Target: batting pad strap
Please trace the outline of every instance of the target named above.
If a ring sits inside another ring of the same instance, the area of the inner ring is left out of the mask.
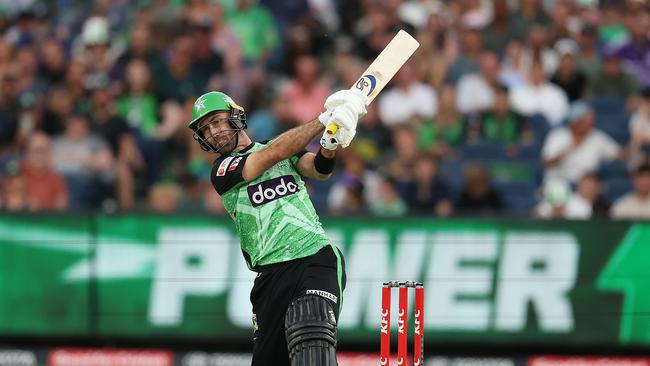
[[[319,149],[314,159],[314,166],[316,171],[321,174],[326,175],[330,174],[333,170],[335,165],[335,159],[333,158],[330,159],[321,154],[321,149]]]

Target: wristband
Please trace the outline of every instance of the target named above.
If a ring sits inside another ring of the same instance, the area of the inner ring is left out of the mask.
[[[322,155],[321,150],[319,149],[314,159],[314,166],[316,171],[321,174],[326,175],[331,174],[334,168],[335,162],[334,158],[329,159]]]

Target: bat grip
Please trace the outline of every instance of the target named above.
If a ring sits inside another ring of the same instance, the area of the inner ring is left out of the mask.
[[[326,134],[330,136],[331,136],[335,135],[338,129],[338,127],[336,124],[332,123],[330,123],[326,128]]]

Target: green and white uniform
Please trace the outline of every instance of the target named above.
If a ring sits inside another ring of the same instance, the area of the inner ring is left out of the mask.
[[[215,161],[211,176],[213,185],[222,198],[223,204],[235,223],[236,229],[240,235],[241,247],[249,267],[254,270],[257,266],[283,262],[312,255],[325,246],[330,244],[309,197],[303,181],[295,166],[301,154],[279,162],[254,180],[245,182],[241,174],[245,161],[250,153],[263,149],[267,145],[262,143],[253,143],[242,151],[221,157]]]
[[[344,259],[339,249],[330,244],[309,197],[304,183],[296,167],[302,153],[280,161],[252,181],[244,181],[242,174],[244,166],[251,153],[264,149],[267,143],[252,143],[244,149],[219,157],[214,163],[211,173],[211,181],[231,217],[240,236],[241,248],[250,269],[257,272],[250,297],[253,307],[254,337],[252,366],[272,365],[277,366],[291,366],[286,331],[290,331],[295,343],[292,349],[297,352],[309,347],[309,354],[317,348],[330,354],[336,345],[336,337],[332,335],[331,325],[337,323],[346,281]],[[200,122],[212,113],[219,111],[229,111],[229,125],[235,133],[246,128],[244,109],[222,92],[209,92],[198,98],[193,107],[192,120],[187,126],[195,132],[193,136],[204,150],[218,153],[222,147],[213,147],[214,135]],[[303,339],[295,337],[304,330],[312,335]],[[317,324],[307,318],[315,314],[321,314]],[[308,305],[312,312],[296,311]]]

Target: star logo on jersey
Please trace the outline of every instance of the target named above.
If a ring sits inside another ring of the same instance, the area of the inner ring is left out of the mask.
[[[201,109],[205,108],[205,99],[201,98],[195,101],[194,108],[198,113]]]

